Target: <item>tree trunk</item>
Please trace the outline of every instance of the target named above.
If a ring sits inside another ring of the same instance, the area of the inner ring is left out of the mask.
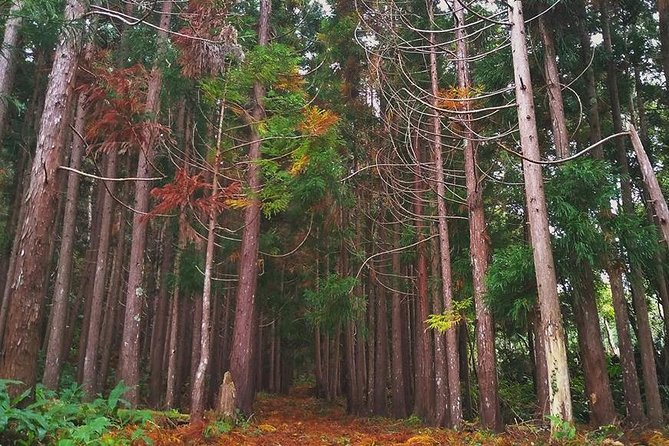
[[[117,234],[116,247],[110,280],[108,296],[101,332],[101,337],[99,353],[100,358],[100,364],[98,376],[98,383],[97,387],[100,391],[104,391],[109,373],[110,364],[116,339],[114,335],[115,331],[119,323],[119,301],[124,290],[124,267],[126,255],[126,249],[125,224],[126,212],[122,209],[117,218]]]
[[[374,400],[373,414],[379,416],[386,416],[387,412],[386,402],[387,398],[388,355],[388,340],[387,309],[385,291],[382,286],[377,284],[376,287],[376,306],[375,359],[375,369],[374,373],[369,372],[375,376],[374,385]]]
[[[583,261],[580,268],[583,276],[577,283],[577,294],[573,309],[578,333],[578,339],[583,366],[587,398],[590,411],[590,420],[592,425],[597,426],[607,425],[613,423],[616,417],[612,394],[610,388],[606,358],[600,332],[593,273],[591,266]]]
[[[261,205],[254,196],[253,201],[244,211],[244,228],[240,250],[239,276],[232,348],[230,359],[230,370],[237,389],[237,406],[243,414],[251,414],[254,397],[252,361],[253,355],[253,325],[256,321],[256,293],[258,269],[258,252],[261,214],[260,209]],[[259,167],[256,163],[262,156],[260,151],[261,139],[255,127],[251,124],[251,139],[249,147],[249,161],[247,173],[248,187],[252,194],[257,194],[260,190],[260,174]],[[270,0],[261,0],[258,34],[258,45],[265,46],[269,41],[269,20],[271,5]],[[259,81],[253,87],[253,101],[252,120],[258,123],[264,116],[263,99],[266,91]]]
[[[665,76],[665,81],[668,94],[669,94],[669,0],[657,0],[657,7],[659,18],[659,36],[661,44],[661,58],[663,69]]]
[[[160,407],[160,402],[163,395],[163,385],[164,379],[163,358],[165,354],[165,349],[169,336],[166,336],[168,330],[169,308],[170,304],[169,295],[169,278],[170,270],[174,262],[174,238],[170,223],[165,223],[163,226],[164,236],[162,241],[163,249],[160,270],[157,310],[154,319],[151,336],[149,392],[149,399],[153,407]]]
[[[120,357],[119,377],[129,389],[125,396],[128,402],[134,407],[139,403],[139,341],[143,301],[145,293],[143,282],[144,259],[146,240],[147,220],[143,214],[149,210],[149,194],[151,185],[150,181],[138,181],[135,185],[135,194],[133,207],[137,212],[133,216],[132,238],[129,265],[128,283]],[[162,74],[161,69],[156,62],[151,72],[149,82],[145,109],[146,114],[156,119],[160,109],[160,94],[162,83]],[[149,178],[153,168],[154,148],[155,136],[151,130],[147,130],[144,135],[144,139],[139,155],[136,177],[141,178]],[[172,6],[172,0],[165,0],[162,5],[158,35],[158,47],[161,54],[167,38],[167,29],[169,31]]]
[[[408,407],[405,396],[406,390],[406,380],[404,362],[404,338],[403,333],[405,326],[402,309],[402,296],[400,292],[400,278],[401,273],[400,254],[399,250],[392,253],[392,268],[393,282],[392,305],[392,317],[391,321],[392,335],[391,343],[392,347],[391,389],[392,397],[392,415],[397,418],[404,418],[408,415],[407,407]],[[393,233],[393,246],[399,247],[399,232],[401,226],[397,225]]]
[[[485,279],[489,262],[488,235],[483,204],[483,188],[477,170],[477,144],[473,136],[471,115],[465,114],[462,121],[464,140],[464,155],[468,213],[469,217],[470,251],[476,318],[476,333],[481,421],[484,427],[496,431],[502,431],[503,425],[499,404],[495,346],[494,324],[491,312],[484,300],[486,289]],[[454,0],[453,10],[456,23],[457,72],[459,88],[467,92],[471,91],[472,83],[468,63],[468,54],[465,29],[464,7],[460,0]],[[469,103],[465,101],[464,106],[469,110]],[[462,415],[460,409],[460,420]]]
[[[22,3],[20,0],[15,0],[10,7],[8,18],[4,24],[4,33],[2,46],[0,49],[0,142],[4,142],[5,131],[7,126],[10,102],[9,97],[11,96],[17,67],[17,59],[18,47],[20,38],[19,34],[23,19],[21,15]]]
[[[429,36],[430,44],[430,74],[432,101],[433,109],[431,113],[432,148],[435,165],[435,182],[438,217],[439,250],[439,264],[441,279],[441,301],[439,307],[443,307],[443,311],[448,314],[453,313],[453,299],[449,231],[447,217],[443,164],[441,130],[441,121],[438,110],[439,92],[436,40],[435,32],[431,32]],[[461,406],[457,336],[456,323],[445,332],[444,338],[440,333],[435,333],[435,354],[446,356],[441,358],[435,358],[435,395],[436,424],[443,427],[448,423],[456,429],[460,427],[462,417]],[[434,7],[431,5],[428,11],[430,22],[434,22]]]
[[[631,264],[630,282],[639,331],[638,341],[641,354],[644,389],[646,398],[648,419],[653,426],[659,426],[662,422],[662,413],[654,354],[654,349],[648,316],[645,292],[643,284],[643,276],[639,265]],[[610,20],[609,0],[605,0],[601,4],[602,30],[605,50],[608,58],[607,71],[607,78],[611,107],[611,113],[615,133],[623,132],[623,126],[617,76],[617,69],[613,53]],[[616,156],[620,173],[621,195],[623,212],[629,215],[634,215],[634,204],[632,196],[632,188],[624,140],[617,137],[616,142]]]
[[[43,383],[46,388],[53,390],[57,389],[63,363],[65,326],[67,318],[69,291],[72,272],[73,255],[80,176],[74,172],[69,172],[68,177],[66,201],[61,238],[61,242],[51,312],[52,321],[48,335],[48,342],[43,379]],[[84,141],[78,136],[84,133],[86,113],[85,109],[86,95],[80,92],[77,102],[77,108],[72,139],[72,149],[69,166],[74,169],[80,169],[84,151]]]
[[[214,256],[215,233],[216,225],[216,211],[212,209],[209,213],[208,232],[205,259],[205,265],[202,304],[200,355],[192,389],[191,408],[191,416],[194,421],[202,421],[204,410],[205,376],[208,367],[210,352],[210,312],[212,293],[211,287]],[[224,110],[223,106],[221,106],[216,144],[216,152],[213,169],[212,190],[211,196],[216,197],[218,193],[218,169],[220,161],[220,149]]]
[[[98,351],[103,309],[103,303],[107,278],[109,253],[112,225],[112,214],[115,202],[112,196],[115,190],[115,182],[109,181],[104,183],[107,190],[104,197],[101,213],[100,235],[96,265],[88,332],[84,364],[82,389],[86,398],[92,400],[97,391],[98,363]],[[116,176],[117,152],[113,151],[106,156],[107,160],[105,173],[105,177],[112,178]]]
[[[566,158],[569,154],[569,137],[564,116],[564,109],[556,53],[554,37],[552,31],[546,25],[546,16],[544,15],[539,18],[539,29],[544,48],[544,71],[546,80],[551,121],[553,140],[558,158]]]
[[[48,252],[55,216],[54,210],[58,191],[57,171],[63,157],[64,147],[64,135],[67,125],[68,106],[72,95],[80,42],[80,32],[69,29],[59,39],[48,84],[44,108],[26,198],[26,209],[21,227],[14,272],[7,280],[11,285],[6,329],[7,333],[3,340],[4,355],[0,359],[0,377],[21,380],[26,387],[35,386],[39,343],[39,326],[45,298],[45,277],[50,259],[43,254]],[[77,0],[68,0],[65,7],[65,20],[69,22],[81,17],[85,9],[83,3]],[[13,394],[21,390],[18,386],[11,389]]]
[[[518,0],[514,0],[509,3],[509,17],[511,25],[511,37],[519,127],[522,151],[524,156],[523,165],[528,216],[531,236],[538,291],[538,298],[543,330],[546,336],[546,357],[549,379],[550,414],[569,422],[573,421],[564,331],[557,292],[557,284],[552,252],[541,165],[528,161],[528,159],[538,160],[540,156],[526,41],[522,2]]]

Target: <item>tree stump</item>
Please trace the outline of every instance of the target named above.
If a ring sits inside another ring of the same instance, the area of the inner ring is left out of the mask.
[[[219,394],[217,410],[224,418],[234,418],[236,406],[236,389],[230,372],[226,371],[219,389]]]

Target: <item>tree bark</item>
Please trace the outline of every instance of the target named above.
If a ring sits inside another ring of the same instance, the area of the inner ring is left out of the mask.
[[[659,18],[659,36],[661,44],[661,60],[663,69],[665,76],[665,80],[668,96],[669,94],[669,0],[657,0],[657,7]]]
[[[525,189],[537,284],[539,305],[543,329],[546,335],[546,360],[548,365],[549,381],[550,414],[569,422],[573,420],[564,331],[557,292],[557,284],[551,244],[541,165],[527,160],[539,160],[540,156],[526,41],[524,20],[521,0],[514,0],[509,3],[509,17],[511,25],[511,39],[515,80],[515,88],[521,144],[524,157],[523,166],[525,181]]]
[[[257,261],[259,242],[261,214],[261,203],[253,196],[253,201],[244,211],[244,228],[240,250],[239,276],[232,348],[230,359],[230,370],[237,389],[237,406],[243,414],[251,414],[254,397],[252,361],[253,355],[253,334],[256,321],[256,293],[258,269]],[[249,147],[249,161],[247,173],[248,187],[252,194],[257,194],[260,190],[260,172],[256,161],[261,159],[261,139],[253,123],[251,129],[251,139]],[[271,5],[270,0],[261,0],[258,34],[258,44],[265,47],[269,41],[269,20]],[[256,82],[253,89],[253,108],[251,113],[255,124],[264,118],[263,99],[266,91],[260,82]]]
[[[554,37],[552,31],[546,25],[546,16],[544,15],[539,18],[539,29],[544,48],[544,71],[547,87],[553,140],[558,158],[566,158],[570,154],[569,145],[569,137],[564,116],[564,109],[556,53]]]
[[[631,273],[629,278],[632,290],[632,296],[638,324],[638,339],[641,358],[648,419],[652,426],[659,426],[662,422],[662,413],[654,354],[654,349],[648,316],[645,292],[643,284],[643,276],[639,265],[630,264]],[[605,0],[601,4],[602,30],[604,47],[607,57],[607,78],[611,107],[611,113],[615,133],[623,132],[623,126],[617,76],[617,69],[612,46],[612,38],[610,20],[609,0]],[[617,163],[620,171],[621,196],[623,212],[629,215],[634,215],[634,206],[629,168],[625,146],[623,139],[617,138],[615,142]]]
[[[65,326],[67,318],[68,301],[72,271],[73,253],[75,234],[77,206],[79,191],[80,176],[74,172],[68,172],[67,192],[56,277],[51,312],[52,321],[48,335],[48,342],[43,379],[43,383],[46,388],[53,390],[57,389],[63,363]],[[71,153],[69,166],[74,169],[80,168],[84,152],[84,141],[78,136],[84,133],[86,113],[85,109],[86,95],[80,92],[77,102],[77,109],[75,119]]]
[[[10,98],[17,68],[17,59],[18,47],[20,39],[20,30],[23,19],[20,13],[23,5],[20,0],[15,0],[10,7],[8,18],[4,24],[4,33],[2,46],[0,49],[0,142],[4,142],[5,132],[7,126],[9,111]]]
[[[583,261],[580,268],[583,276],[577,283],[577,294],[573,309],[578,333],[578,339],[583,366],[587,398],[590,411],[590,422],[595,426],[607,425],[613,423],[616,417],[612,394],[610,389],[607,365],[599,324],[594,283],[594,276],[591,265]]]
[[[139,399],[139,341],[143,300],[146,293],[143,284],[144,258],[146,242],[146,233],[148,222],[144,215],[149,209],[149,194],[151,185],[150,181],[138,181],[135,185],[135,195],[133,207],[137,211],[133,216],[132,238],[129,265],[128,286],[127,290],[120,358],[119,377],[129,389],[125,396],[127,400],[133,407],[137,406]],[[147,115],[156,121],[160,108],[160,94],[162,83],[162,74],[161,69],[156,62],[152,69],[149,81],[145,110]],[[153,165],[155,136],[153,130],[147,130],[144,135],[144,140],[139,155],[136,177],[141,178],[147,178],[151,176]],[[170,26],[172,0],[165,0],[162,5],[158,35],[158,48],[161,53],[167,39],[167,32]]]
[[[483,204],[483,189],[477,168],[477,144],[473,136],[471,115],[465,114],[461,122],[463,126],[465,175],[467,191],[467,203],[469,219],[470,249],[476,318],[476,334],[481,421],[486,428],[499,432],[504,429],[499,404],[496,362],[494,324],[492,314],[485,301],[486,287],[485,278],[489,263],[489,241]],[[467,92],[471,91],[472,83],[468,63],[468,52],[466,39],[464,7],[460,0],[455,0],[453,9],[457,27],[456,29],[457,75],[459,88]],[[469,102],[464,102],[464,106],[469,110]]]
[[[114,200],[112,196],[115,191],[115,182],[109,181],[104,183],[107,190],[104,197],[101,213],[100,237],[99,241],[92,298],[91,309],[84,364],[82,389],[86,398],[92,400],[97,390],[98,364],[98,351],[102,318],[105,289],[107,282],[107,276],[112,223],[112,214],[114,206]],[[105,177],[112,178],[116,177],[117,152],[113,151],[106,155],[107,160],[105,173]]]
[[[397,418],[404,418],[408,415],[406,396],[406,380],[404,362],[404,339],[403,332],[406,325],[403,319],[402,302],[402,296],[400,290],[400,278],[401,273],[400,252],[395,250],[392,254],[392,273],[393,277],[392,308],[391,326],[392,330],[392,337],[391,341],[392,351],[391,385],[392,403],[392,415]],[[399,232],[401,228],[398,224],[393,233],[393,246],[399,246]]]
[[[3,342],[4,355],[0,359],[0,377],[23,381],[23,386],[32,387],[36,383],[37,360],[39,345],[39,327],[45,299],[45,277],[50,259],[43,255],[48,252],[54,221],[58,190],[57,171],[63,157],[64,147],[64,134],[67,127],[68,106],[72,95],[80,45],[80,31],[74,32],[70,29],[59,38],[48,83],[46,97],[26,198],[26,210],[21,227],[21,238],[18,244],[17,255],[14,272],[8,279],[11,286],[6,332]],[[77,0],[68,0],[65,7],[65,21],[72,21],[80,18],[85,12],[85,5]],[[20,386],[11,388],[13,394],[20,391]]]

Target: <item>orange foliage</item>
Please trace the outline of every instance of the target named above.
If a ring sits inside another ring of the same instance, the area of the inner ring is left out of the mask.
[[[451,88],[439,90],[437,105],[440,109],[459,111],[467,110],[472,108],[472,101],[468,99],[474,96],[473,90],[467,88],[451,87]]]
[[[303,112],[304,120],[300,123],[299,128],[301,132],[313,136],[320,136],[327,132],[332,126],[338,122],[339,118],[336,114],[328,110],[324,110],[311,106],[305,108]]]
[[[147,88],[149,74],[143,66],[138,64],[127,68],[115,68],[108,63],[104,53],[100,53],[95,59],[99,62],[88,70],[93,79],[78,88],[86,97],[89,120],[85,136],[87,142],[92,146],[97,146],[99,150],[106,152],[113,150],[124,150],[128,148],[137,148],[154,139],[160,134],[169,134],[169,129],[151,120],[145,119],[145,112]]]
[[[227,201],[239,194],[240,188],[239,183],[233,183],[226,187],[219,189],[216,195],[207,192],[212,189],[212,185],[204,181],[201,173],[190,177],[185,169],[179,169],[176,174],[174,181],[159,188],[155,188],[151,191],[151,195],[160,201],[151,211],[149,215],[153,216],[166,213],[176,209],[182,210],[187,206],[200,211],[207,213],[211,212],[218,213],[229,206]]]

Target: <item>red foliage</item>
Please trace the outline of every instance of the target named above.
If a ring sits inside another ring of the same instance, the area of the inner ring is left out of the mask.
[[[169,129],[151,120],[146,120],[145,111],[147,88],[149,74],[143,66],[138,64],[127,68],[115,68],[108,64],[98,63],[88,70],[93,77],[92,81],[79,88],[87,97],[87,105],[89,112],[89,123],[87,127],[85,138],[93,146],[97,146],[99,150],[106,152],[113,150],[124,150],[128,148],[140,148],[144,144],[153,139],[159,134],[169,134]],[[103,53],[97,60],[106,60]]]
[[[150,194],[160,202],[150,211],[149,215],[154,216],[160,214],[164,214],[175,209],[184,210],[187,206],[199,212],[210,213],[219,213],[228,207],[226,201],[240,193],[240,187],[239,183],[233,183],[226,187],[218,190],[216,195],[211,195],[212,184],[204,181],[201,173],[191,177],[185,169],[179,169],[176,174],[174,181],[159,188],[154,188]]]

